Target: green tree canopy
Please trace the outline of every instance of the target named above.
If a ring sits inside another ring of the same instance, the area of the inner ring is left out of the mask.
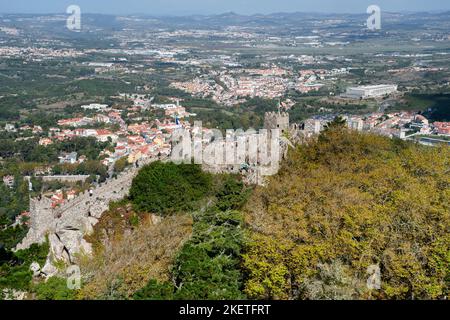
[[[143,212],[149,212],[164,215],[184,211],[192,210],[195,206],[196,202],[209,193],[211,186],[211,177],[209,174],[202,172],[201,167],[197,165],[185,164],[178,165],[171,163],[156,162],[144,167],[133,181],[130,193],[130,197],[136,210]]]

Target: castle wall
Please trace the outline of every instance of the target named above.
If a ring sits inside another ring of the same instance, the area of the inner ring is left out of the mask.
[[[289,124],[290,122],[289,118],[289,114],[285,112],[268,112],[265,114],[264,127],[264,128],[268,130],[273,129],[279,129],[285,132],[290,129],[289,128]]]
[[[91,176],[89,175],[54,175],[52,176],[38,176],[38,178],[43,179],[41,180],[45,182],[52,181],[71,182],[80,182],[78,181],[84,182]]]
[[[42,272],[48,276],[52,276],[58,271],[54,266],[55,261],[60,260],[70,263],[76,262],[76,254],[82,252],[90,254],[92,250],[91,245],[84,240],[84,236],[93,232],[93,228],[103,213],[108,210],[110,202],[120,200],[127,196],[131,187],[133,178],[138,174],[139,168],[130,168],[115,179],[111,179],[95,188],[92,197],[87,191],[57,208],[52,208],[50,199],[44,198],[40,200],[30,199],[30,228],[27,235],[15,249],[26,249],[34,243],[42,243],[48,235],[50,246],[50,252]],[[287,133],[290,129],[289,122],[289,114],[278,112],[270,112],[265,115],[264,128],[268,130],[273,129],[278,129]],[[275,174],[277,172],[268,172],[263,168],[252,168],[244,178],[244,182],[252,184],[264,185],[264,176]],[[203,170],[211,172],[238,172],[239,168],[235,166],[222,165],[216,166],[204,166]],[[282,144],[281,154],[287,152],[288,145]],[[158,159],[150,159],[144,165]]]
[[[42,272],[49,276],[57,272],[52,263],[58,260],[62,260],[68,263],[73,263],[76,259],[76,254],[82,252],[90,254],[92,250],[91,245],[84,240],[84,236],[93,232],[93,228],[103,213],[108,210],[110,202],[120,200],[127,196],[131,187],[133,179],[140,170],[133,167],[120,174],[116,179],[110,179],[93,190],[93,194],[91,197],[88,191],[81,194],[57,208],[52,208],[50,199],[44,198],[40,200],[36,199],[30,199],[30,228],[27,235],[23,240],[16,248],[17,250],[29,248],[34,243],[44,243],[47,235],[50,243],[50,250],[46,265],[42,268]],[[147,164],[157,160],[152,158],[151,160],[143,164]]]
[[[241,172],[243,175],[243,180],[246,184],[263,185],[265,184],[265,177],[275,175],[278,171],[278,166],[270,165],[262,165],[260,164],[251,166],[245,170],[241,171],[241,165],[250,162],[247,155],[242,164],[228,165],[230,164],[203,164],[202,169],[205,171],[212,173],[237,173]],[[299,130],[297,125],[290,126],[289,114],[285,112],[268,112],[265,114],[264,127],[270,134],[270,130],[275,129],[279,129],[281,133],[288,133],[295,138],[298,134]],[[280,140],[279,159],[286,158],[289,144],[281,138]],[[252,144],[248,141],[249,137],[248,135],[245,142],[246,144],[246,152],[248,152],[249,144]],[[256,152],[263,152],[259,147]]]

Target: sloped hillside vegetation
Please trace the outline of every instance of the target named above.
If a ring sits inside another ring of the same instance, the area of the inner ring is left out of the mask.
[[[243,289],[243,275],[240,267],[244,242],[243,216],[240,211],[252,189],[246,188],[238,176],[228,175],[212,175],[205,173],[196,165],[185,165],[177,166],[172,163],[157,162],[143,168],[134,181],[130,198],[110,205],[110,210],[104,213],[95,228],[95,233],[85,238],[93,245],[94,257],[82,259],[83,286],[76,294],[77,299],[237,299],[244,298]],[[41,296],[48,295],[48,287],[40,287]],[[155,190],[153,183],[161,187]],[[64,296],[60,289],[58,296]]]
[[[150,280],[148,284],[134,295],[135,299],[143,300],[148,299],[152,300],[163,299],[191,300],[202,299],[245,299],[243,292],[243,274],[241,268],[241,257],[244,244],[243,215],[239,210],[245,202],[250,192],[236,176],[216,176],[217,183],[215,194],[207,206],[192,214],[194,221],[192,237],[182,248],[178,254],[172,267],[170,281],[160,282],[155,279]]]
[[[47,241],[42,244],[34,244],[25,250],[19,250],[13,253],[12,248],[0,247],[0,300],[14,298],[14,293],[26,293],[27,298],[33,290],[32,280],[33,276],[30,267],[33,262],[37,262],[41,265],[44,265],[49,249],[49,243]]]
[[[192,230],[192,218],[186,214],[167,217],[159,221],[155,221],[149,218],[142,218],[137,227],[121,229],[118,221],[112,225],[98,225],[96,235],[100,235],[102,239],[102,244],[97,244],[95,257],[82,264],[82,272],[85,278],[85,284],[78,295],[79,299],[130,299],[135,292],[142,287],[152,278],[162,281],[169,279],[169,271],[175,256],[185,241],[189,240]],[[112,212],[120,212],[124,209],[116,209]]]
[[[245,216],[248,229],[248,239],[243,266],[246,277],[244,293],[251,299],[443,299],[448,297],[450,266],[450,147],[430,148],[377,136],[349,131],[337,125],[331,126],[317,139],[292,151],[277,176],[272,177],[267,187],[257,188],[245,208]],[[368,290],[367,280],[379,268],[381,289]]]
[[[328,125],[321,135],[291,150],[278,175],[271,177],[265,187],[245,187],[238,175],[212,175],[202,172],[199,166],[156,162],[143,168],[133,182],[130,198],[113,204],[96,225],[94,234],[86,238],[94,247],[94,256],[82,261],[83,287],[76,292],[67,292],[61,279],[53,279],[34,287],[36,297],[42,299],[130,299],[147,300],[170,299],[184,300],[199,299],[448,299],[450,277],[450,149],[446,146],[432,148],[378,136],[349,131],[337,120]],[[12,261],[11,269],[0,271],[16,277]],[[27,271],[26,291],[31,274]]]

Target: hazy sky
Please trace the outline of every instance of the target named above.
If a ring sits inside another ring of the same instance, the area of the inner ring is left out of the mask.
[[[364,13],[369,4],[378,4],[383,11],[423,11],[450,10],[450,0],[0,0],[0,13],[63,13],[69,4],[76,4],[80,6],[83,12],[90,13],[123,14],[143,13],[154,15],[206,14],[227,12],[231,11],[243,14],[285,12],[311,12]]]

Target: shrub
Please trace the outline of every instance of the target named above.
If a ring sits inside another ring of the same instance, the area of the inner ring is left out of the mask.
[[[36,295],[36,298],[40,300],[75,300],[76,298],[77,290],[72,290],[67,287],[67,280],[63,278],[55,277],[51,277],[45,282],[41,282],[33,287],[33,291]]]
[[[174,288],[172,284],[165,282],[161,283],[154,279],[151,279],[145,287],[135,293],[133,297],[134,300],[169,300],[173,299]]]
[[[169,163],[155,162],[143,168],[133,181],[130,193],[130,197],[135,209],[142,212],[148,212],[163,215],[179,212],[192,210],[196,206],[196,202],[206,195],[209,191],[211,186],[211,176],[201,170],[200,166],[196,165],[185,164],[177,165],[173,163]]]

